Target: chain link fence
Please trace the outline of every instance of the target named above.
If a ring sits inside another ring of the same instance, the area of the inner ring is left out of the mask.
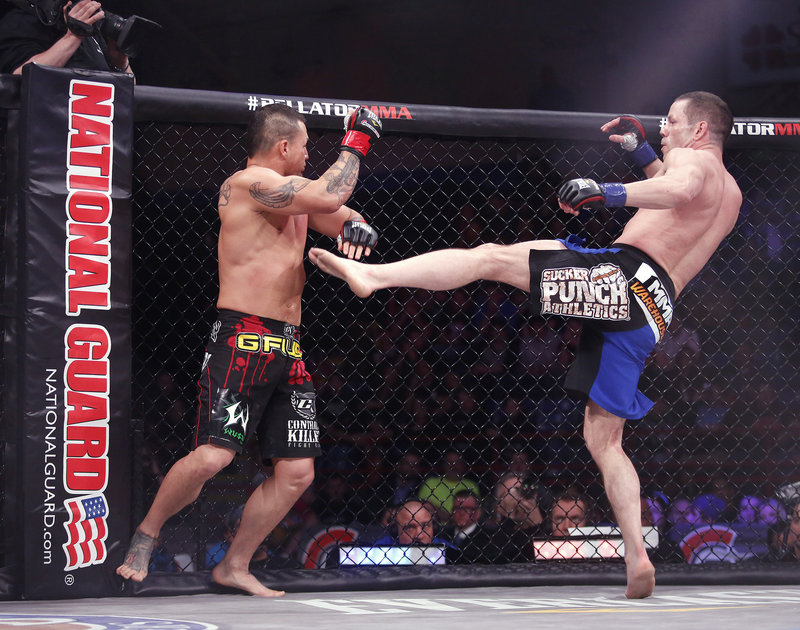
[[[524,292],[487,282],[439,293],[403,289],[383,290],[363,301],[309,264],[302,332],[306,363],[316,383],[324,454],[317,461],[316,480],[258,552],[253,565],[262,568],[325,568],[350,559],[348,548],[359,547],[370,563],[436,562],[442,551],[448,564],[615,558],[613,518],[581,435],[583,404],[567,395],[561,383],[580,334],[580,322],[530,317]],[[756,562],[800,556],[791,524],[800,522],[788,485],[800,479],[800,425],[795,414],[798,385],[798,329],[794,305],[800,225],[800,152],[736,148],[725,159],[745,195],[740,222],[709,264],[680,297],[671,329],[649,361],[640,387],[657,405],[643,420],[627,422],[625,446],[642,478],[643,524],[656,528],[650,555],[666,563]],[[134,520],[142,518],[169,466],[188,451],[193,430],[197,379],[209,331],[215,317],[217,194],[222,181],[245,163],[242,125],[139,123],[136,130],[134,186],[134,436],[137,459]],[[583,174],[604,181],[630,181],[636,174],[609,143],[529,139],[502,140],[389,135],[369,153],[351,202],[382,235],[371,261],[391,261],[436,249],[581,234],[590,246],[609,246],[629,215],[627,210],[606,210],[585,218],[569,217],[556,209],[555,192],[562,180]],[[197,502],[167,522],[150,571],[196,571],[209,569],[221,559],[237,523],[237,510],[267,473],[246,453],[208,484]],[[339,132],[312,132],[308,177],[317,177],[337,158]],[[373,550],[388,541],[405,546],[399,557],[385,550],[377,561]],[[467,541],[458,532],[475,521],[482,537]],[[332,240],[310,233],[308,244],[334,250]]]

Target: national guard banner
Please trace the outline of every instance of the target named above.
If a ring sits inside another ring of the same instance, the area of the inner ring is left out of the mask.
[[[18,339],[13,340],[18,364],[18,417],[9,418],[9,425],[17,424],[18,477],[16,509],[20,535],[17,559],[21,597],[33,599],[111,595],[119,592],[109,554],[127,542],[130,516],[130,448],[128,442],[131,400],[131,179],[133,79],[129,75],[45,67],[29,64],[23,70],[19,138],[19,278],[17,290]]]

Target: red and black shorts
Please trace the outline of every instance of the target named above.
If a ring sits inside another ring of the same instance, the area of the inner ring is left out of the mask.
[[[214,444],[242,453],[253,434],[257,436],[261,455],[265,462],[273,458],[313,457],[321,454],[318,425],[316,419],[316,394],[311,377],[306,370],[299,341],[299,334],[294,325],[220,308],[217,321],[213,324],[199,383],[200,390],[195,445]]]

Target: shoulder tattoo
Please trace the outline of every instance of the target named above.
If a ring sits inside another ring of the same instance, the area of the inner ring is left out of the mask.
[[[218,206],[221,207],[227,206],[229,204],[231,193],[231,189],[230,178],[227,178],[223,183],[220,189]]]
[[[293,201],[296,194],[308,185],[311,181],[298,178],[291,178],[286,183],[276,187],[270,188],[266,188],[262,186],[261,182],[255,182],[250,186],[249,191],[252,198],[258,202],[268,207],[275,208],[281,208],[289,206]]]

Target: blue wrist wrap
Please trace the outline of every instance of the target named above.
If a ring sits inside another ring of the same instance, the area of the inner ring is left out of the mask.
[[[634,163],[641,168],[644,168],[657,159],[657,155],[649,143],[645,141],[643,141],[629,154]]]
[[[626,203],[627,195],[625,187],[622,183],[605,183],[599,185],[605,196],[605,207],[624,207]]]

